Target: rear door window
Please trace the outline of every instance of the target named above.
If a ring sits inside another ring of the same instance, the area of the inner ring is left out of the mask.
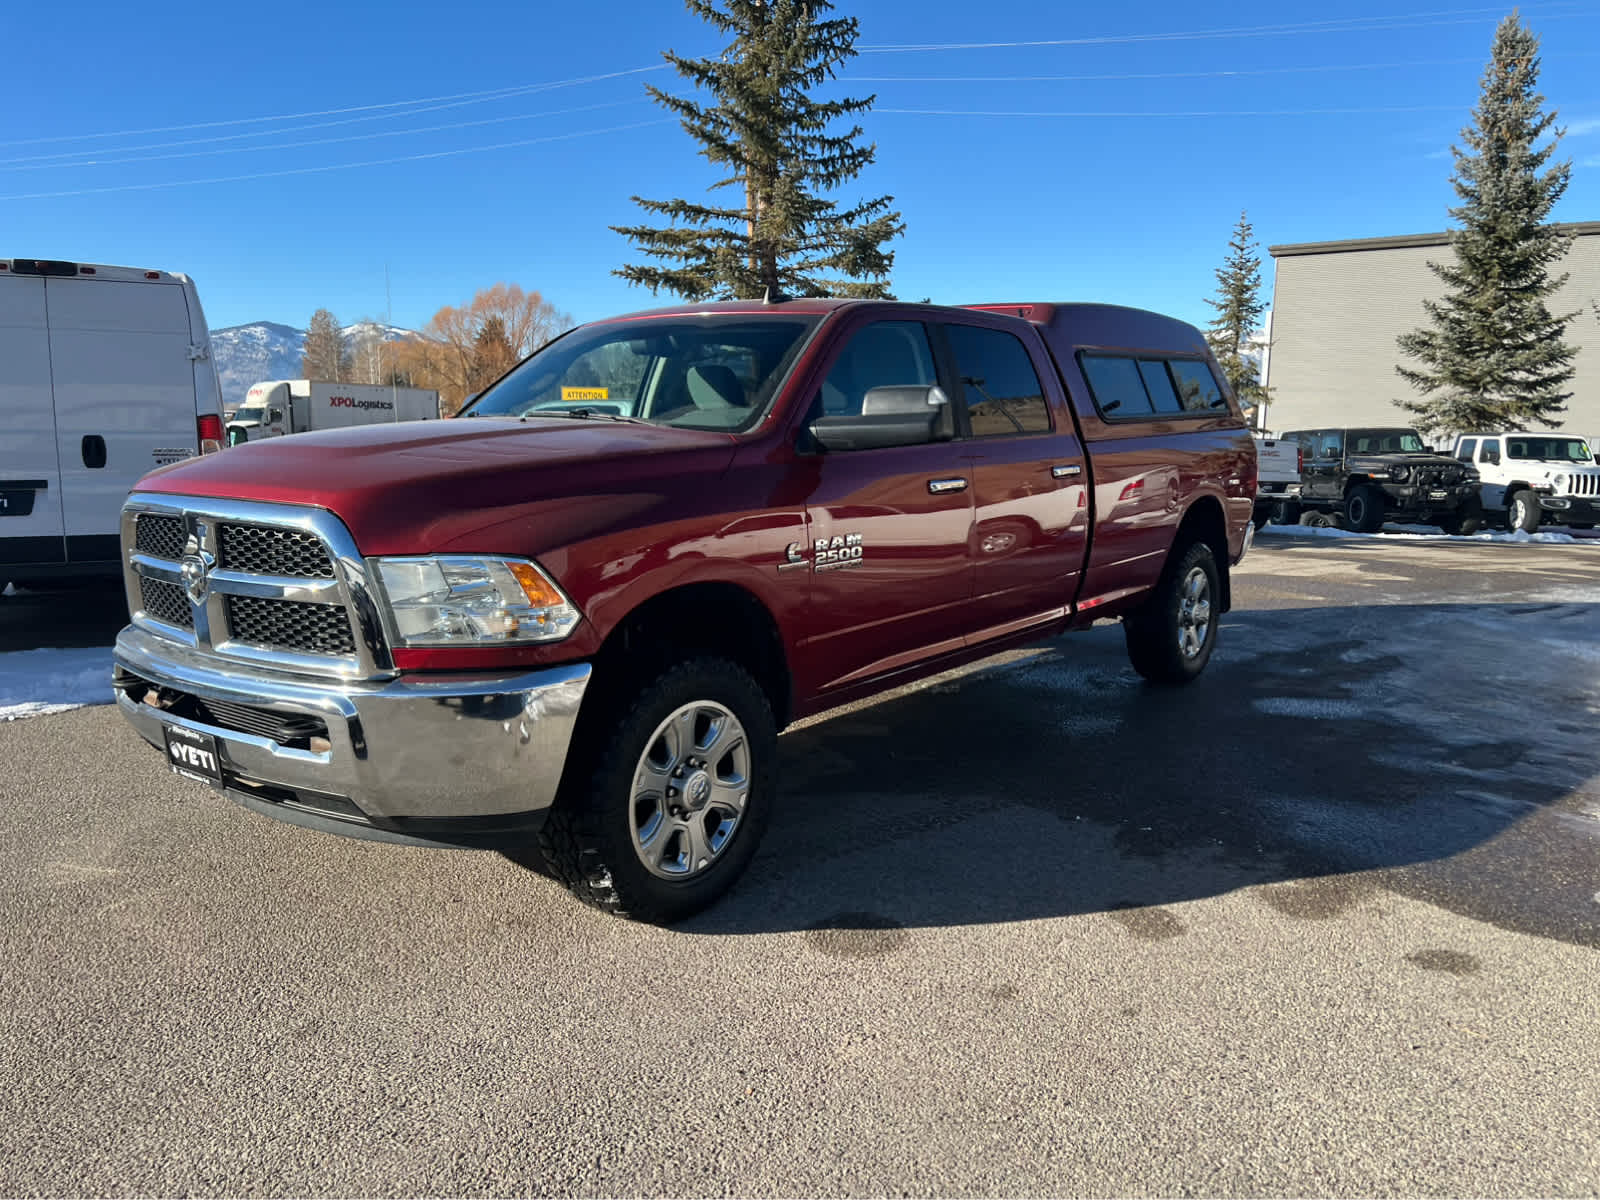
[[[955,359],[973,437],[1047,433],[1052,427],[1043,389],[1026,348],[1016,336],[1003,330],[951,323],[944,327]]]

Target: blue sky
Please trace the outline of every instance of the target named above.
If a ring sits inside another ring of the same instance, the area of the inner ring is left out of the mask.
[[[644,81],[680,88],[658,52],[712,53],[718,41],[675,0],[574,5],[487,0],[454,9],[402,0],[381,7],[299,2],[241,5],[14,2],[6,14],[7,69],[0,75],[0,253],[184,270],[196,279],[213,327],[267,319],[301,326],[322,305],[346,320],[384,315],[387,266],[394,322],[412,327],[500,279],[537,289],[580,321],[653,304],[651,295],[610,275],[631,249],[606,227],[640,219],[630,196],[698,195],[713,178],[686,135],[644,96]],[[879,160],[843,196],[892,193],[909,228],[896,247],[895,292],[949,303],[1021,299],[1091,299],[1153,307],[1201,323],[1233,222],[1247,209],[1264,252],[1267,244],[1430,231],[1447,225],[1449,146],[1468,119],[1496,20],[1508,10],[1439,0],[1286,2],[1245,17],[1164,0],[1095,7],[1021,0],[840,0],[837,9],[861,20],[860,55],[841,72],[849,94],[877,93],[877,108],[862,120]],[[1600,220],[1600,5],[1591,0],[1537,0],[1520,10],[1543,39],[1543,91],[1571,130],[1563,151],[1576,165],[1558,220]]]

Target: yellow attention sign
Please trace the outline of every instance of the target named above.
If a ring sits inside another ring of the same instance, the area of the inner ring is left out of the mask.
[[[566,402],[608,400],[608,387],[576,387],[562,386],[561,391],[561,401]]]

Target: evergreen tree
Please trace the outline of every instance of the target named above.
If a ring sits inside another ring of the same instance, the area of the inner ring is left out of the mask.
[[[305,338],[301,371],[303,378],[313,381],[328,382],[349,382],[350,358],[338,321],[330,311],[320,307],[313,315]]]
[[[473,357],[469,373],[469,385],[473,391],[481,391],[511,368],[517,362],[517,356],[511,343],[503,318],[492,315],[484,321],[474,340]]]
[[[1261,262],[1247,215],[1242,212],[1229,244],[1229,251],[1223,265],[1215,271],[1218,284],[1217,297],[1205,301],[1217,312],[1205,336],[1232,389],[1245,409],[1252,410],[1266,397],[1257,362],[1247,356],[1249,339],[1255,332],[1265,311],[1265,304],[1261,297]]]
[[[1456,166],[1451,180],[1460,203],[1449,212],[1461,227],[1451,233],[1454,262],[1428,264],[1448,290],[1440,302],[1423,302],[1431,325],[1398,337],[1398,348],[1421,365],[1396,369],[1423,397],[1398,403],[1429,433],[1557,425],[1565,407],[1575,351],[1562,338],[1574,313],[1553,316],[1545,301],[1565,283],[1567,275],[1552,276],[1548,268],[1565,254],[1572,239],[1545,221],[1568,185],[1571,162],[1548,164],[1563,133],[1559,128],[1543,147],[1535,144],[1554,128],[1557,115],[1540,111],[1545,98],[1537,92],[1539,39],[1513,14],[1499,24],[1471,126],[1461,132],[1466,149],[1451,146]]]
[[[885,297],[894,254],[883,247],[905,229],[889,195],[842,207],[822,196],[855,178],[875,157],[875,146],[860,144],[861,126],[830,133],[834,121],[869,109],[875,97],[816,100],[810,91],[835,78],[837,66],[852,57],[859,24],[852,18],[824,18],[833,5],[825,0],[685,0],[690,11],[733,39],[718,58],[690,59],[665,51],[664,58],[712,99],[707,104],[648,87],[656,102],[678,115],[706,159],[729,173],[712,187],[737,187],[744,201],[721,207],[682,200],[632,199],[648,213],[670,220],[668,227],[614,227],[654,262],[623,267],[613,273],[656,291],[662,288],[692,300],[761,297],[768,289],[793,295]]]

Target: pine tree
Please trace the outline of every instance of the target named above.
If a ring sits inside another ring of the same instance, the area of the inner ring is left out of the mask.
[[[905,229],[888,195],[842,207],[822,196],[851,181],[874,160],[876,146],[861,144],[862,127],[830,133],[834,121],[869,109],[876,97],[817,100],[809,92],[835,77],[838,65],[855,56],[856,19],[823,17],[833,6],[823,0],[685,0],[690,11],[733,39],[718,58],[690,59],[665,51],[666,60],[713,99],[707,104],[649,87],[654,100],[680,117],[683,129],[700,143],[703,157],[729,173],[712,188],[742,188],[744,202],[721,207],[682,200],[632,199],[648,213],[670,220],[669,227],[614,227],[655,263],[624,266],[613,273],[658,292],[662,288],[692,300],[760,297],[769,290],[794,295],[886,296],[894,254],[883,247]]]
[[[1229,243],[1229,251],[1222,266],[1215,271],[1218,284],[1217,298],[1205,300],[1217,313],[1206,334],[1207,340],[1232,389],[1246,410],[1253,410],[1266,396],[1257,362],[1247,356],[1249,340],[1258,328],[1266,306],[1261,297],[1261,262],[1247,215],[1242,212]]]
[[[474,340],[473,357],[469,372],[469,387],[474,391],[481,391],[515,365],[517,358],[502,317],[492,316],[485,319]]]
[[[1428,264],[1447,289],[1443,300],[1423,302],[1431,325],[1398,337],[1398,348],[1421,365],[1395,369],[1423,395],[1421,399],[1396,402],[1426,431],[1448,433],[1557,424],[1565,408],[1575,351],[1562,338],[1575,313],[1552,315],[1545,301],[1565,283],[1567,275],[1552,276],[1548,268],[1565,254],[1572,239],[1545,221],[1569,184],[1570,160],[1547,166],[1564,131],[1555,128],[1556,114],[1540,111],[1545,98],[1537,92],[1539,39],[1513,14],[1499,24],[1471,126],[1461,132],[1466,149],[1451,146],[1456,166],[1451,180],[1460,203],[1448,211],[1461,227],[1451,233],[1454,261]],[[1535,144],[1554,128],[1554,136],[1542,147]]]
[[[330,311],[320,307],[313,315],[305,337],[301,370],[303,378],[313,381],[328,382],[348,382],[350,373],[350,357],[338,321]]]

